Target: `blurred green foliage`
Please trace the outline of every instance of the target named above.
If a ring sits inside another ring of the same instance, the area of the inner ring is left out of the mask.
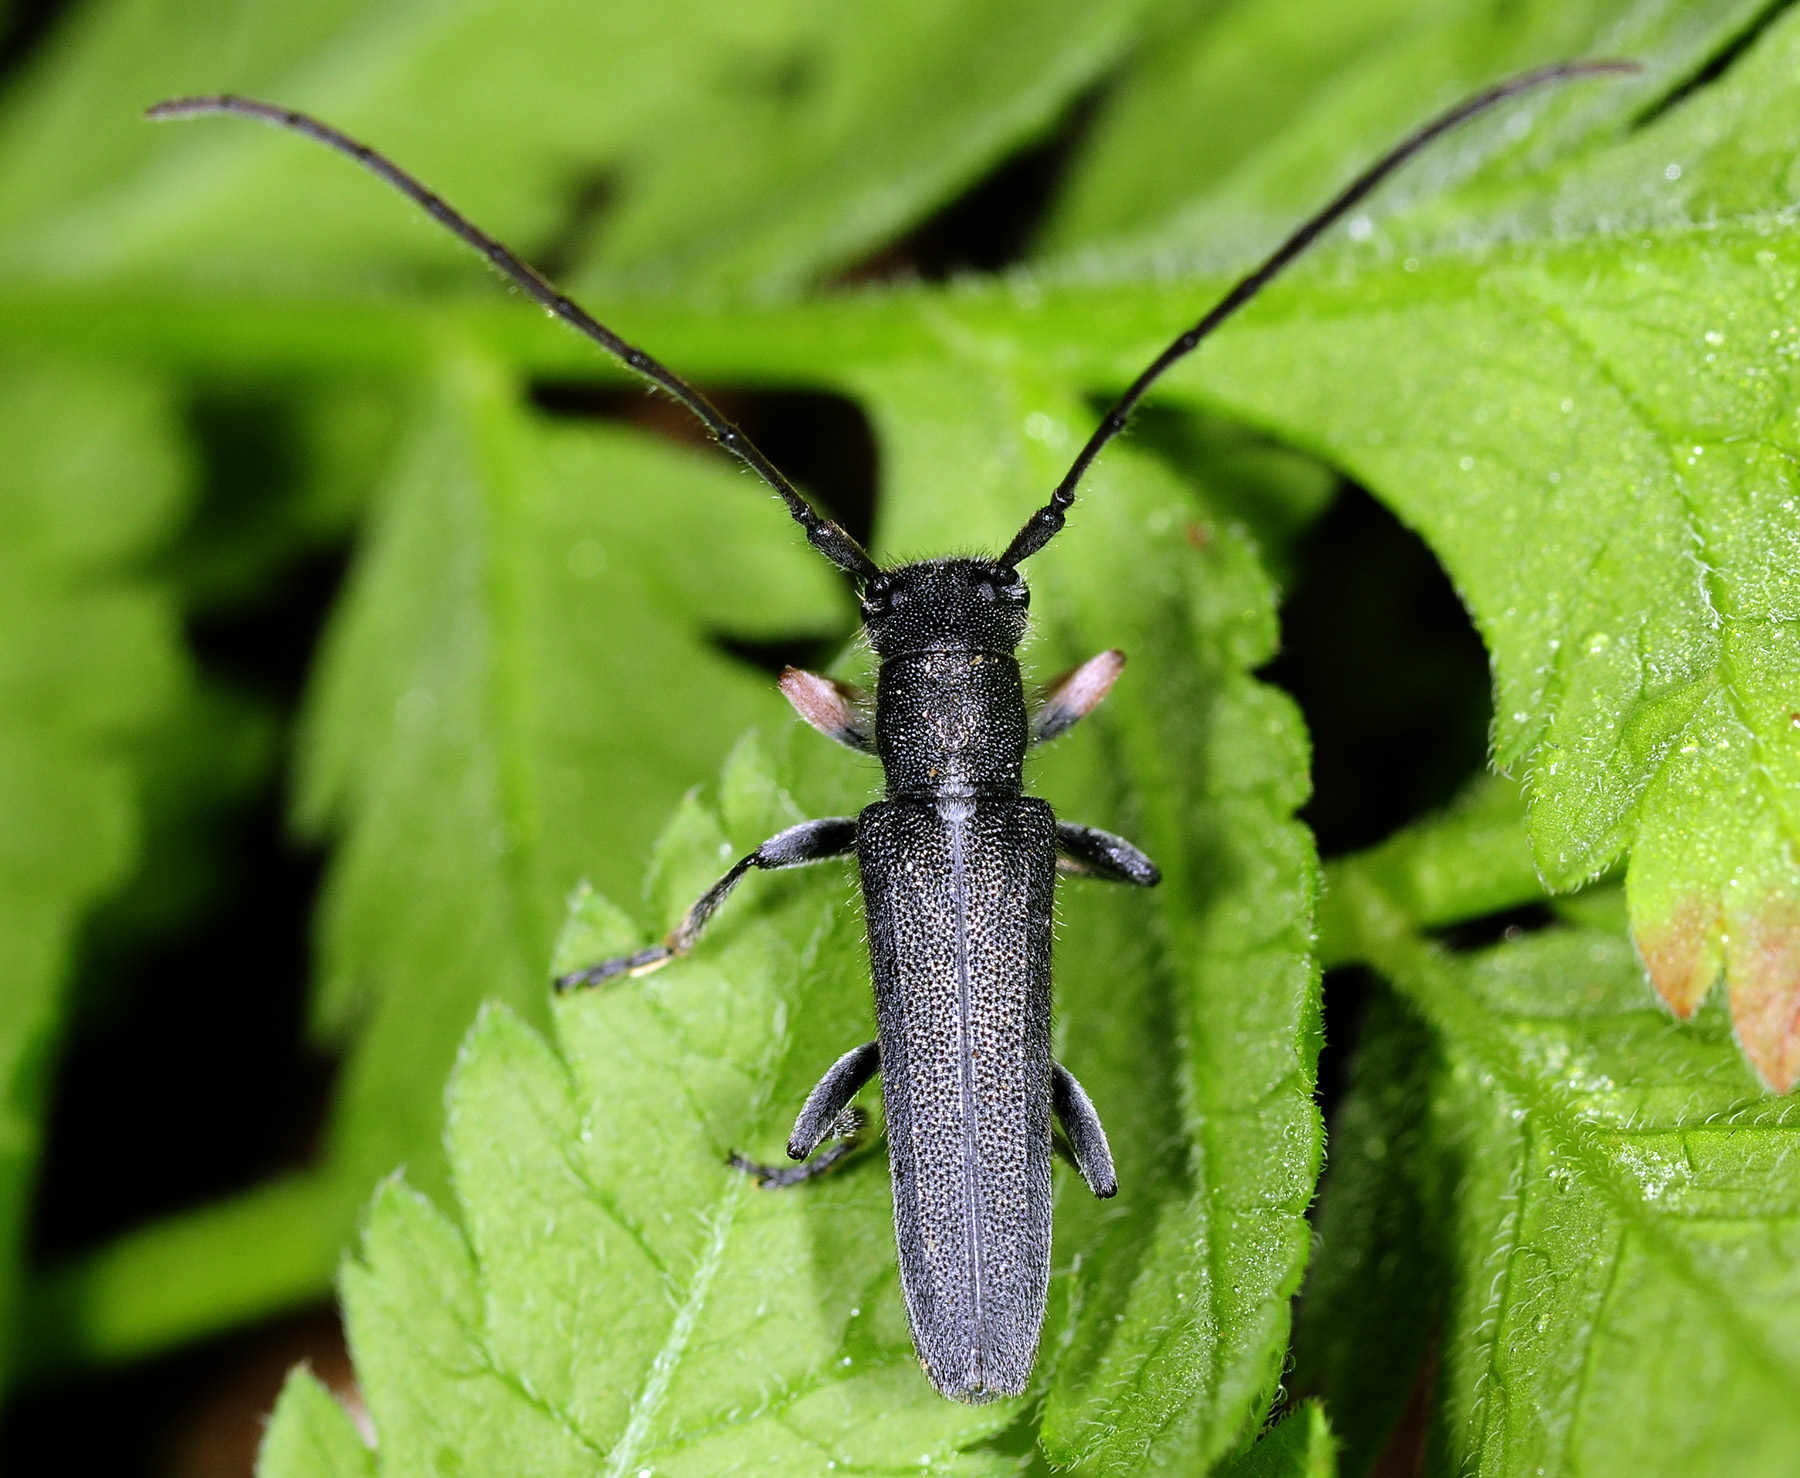
[[[404,1471],[1016,1470],[1026,1453],[1097,1472],[1333,1472],[1358,1473],[1416,1441],[1433,1471],[1777,1474],[1800,1433],[1800,1303],[1787,1089],[1800,1071],[1800,531],[1792,490],[1796,19],[1761,2],[1513,4],[1442,0],[773,5],[95,4],[70,10],[0,95],[0,1002],[0,1356],[34,1375],[140,1354],[322,1297],[379,1182],[342,1287],[379,1455],[309,1376],[290,1381],[263,1453],[269,1474]],[[1164,387],[1137,443],[1110,451],[1032,577],[1040,674],[1118,644],[1133,664],[1105,710],[1042,759],[1032,783],[1064,812],[1128,831],[1165,866],[1152,898],[1064,888],[1057,1041],[1106,1114],[1124,1191],[1105,1207],[1061,1187],[1050,1323],[1032,1397],[973,1412],[941,1403],[910,1368],[877,1158],[799,1197],[762,1197],[720,1166],[728,1148],[771,1154],[816,1072],[868,1030],[859,919],[837,871],[755,882],[699,955],[641,984],[550,1007],[551,956],[645,936],[780,818],[854,808],[876,776],[813,740],[725,643],[848,639],[848,596],[744,477],[634,425],[546,417],[534,382],[624,383],[616,368],[495,289],[460,248],[343,160],[242,124],[143,125],[141,106],[177,92],[239,91],[314,110],[383,148],[576,289],[607,320],[705,384],[833,390],[863,407],[879,446],[878,555],[992,545],[1037,504],[1111,393],[1245,264],[1432,108],[1525,65],[1601,52],[1638,58],[1643,75],[1531,98],[1446,141]],[[201,907],[222,819],[289,753],[292,828],[331,854],[318,914],[312,1031],[345,1061],[313,1166],[26,1272],[23,1232],[74,958],[126,958]],[[1469,609],[1494,666],[1493,782],[1333,873],[1317,918],[1319,955],[1386,980],[1356,1056],[1288,1383],[1313,1397],[1251,1446],[1280,1397],[1322,1143],[1312,1084],[1321,1033],[1305,734],[1291,701],[1253,675],[1277,651],[1277,586],[1336,483],[1348,473],[1426,538]],[[1085,119],[1028,263],[994,279],[845,286],[941,205],[1070,117]],[[192,626],[349,538],[356,549],[289,734],[265,699],[195,671]],[[1684,1026],[1662,1014],[1626,939],[1616,880],[1588,890],[1545,932],[1462,953],[1429,933],[1619,873],[1638,950]]]

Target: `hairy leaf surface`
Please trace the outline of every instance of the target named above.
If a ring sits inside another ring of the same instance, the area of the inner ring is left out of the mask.
[[[1483,1473],[1766,1474],[1785,1473],[1800,1435],[1800,1318],[1799,1202],[1792,1173],[1794,1106],[1764,1097],[1734,1049],[1725,1010],[1711,1006],[1688,1028],[1644,1003],[1631,946],[1617,934],[1559,927],[1476,955],[1454,956],[1396,935],[1370,950],[1437,1042],[1420,1050],[1418,1021],[1390,1014],[1381,1020],[1345,1136],[1322,1225],[1330,1239],[1306,1316],[1330,1401],[1357,1416],[1350,1472],[1365,1471],[1405,1398],[1429,1339],[1435,1343],[1434,1467]],[[1379,1219],[1412,1220],[1418,1229],[1412,1264]]]
[[[1603,143],[1565,165],[1560,190],[1532,189],[1541,209],[1508,214],[1506,184],[1480,180],[1373,247],[1278,293],[1181,379],[1320,450],[1390,502],[1439,552],[1480,627],[1495,662],[1495,762],[1525,772],[1537,866],[1552,888],[1577,887],[1631,852],[1628,888],[1636,940],[1658,988],[1678,1013],[1690,1014],[1723,971],[1743,1046],[1767,1083],[1784,1092],[1800,1075],[1800,872],[1793,858],[1800,833],[1800,609],[1800,506],[1795,495],[1790,303],[1795,269],[1784,226],[1765,214],[1788,203],[1791,145],[1771,136],[1762,118],[1790,107],[1800,23],[1783,16],[1725,78],[1618,143]],[[1447,222],[1496,216],[1517,232],[1543,231],[1546,239],[1472,248],[1449,238]]]

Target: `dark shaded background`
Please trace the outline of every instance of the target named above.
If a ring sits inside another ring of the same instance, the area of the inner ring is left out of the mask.
[[[72,1029],[57,1074],[31,1250],[39,1264],[95,1244],[137,1223],[244,1188],[307,1159],[318,1134],[335,1067],[302,1040],[310,927],[323,858],[293,844],[282,827],[288,739],[313,649],[346,567],[348,544],[335,543],[286,557],[253,592],[211,601],[187,628],[202,678],[240,701],[267,738],[231,804],[202,817],[179,818],[193,892],[182,928],[158,938],[133,929],[127,905],[103,907],[84,938]],[[1284,650],[1264,674],[1299,699],[1313,736],[1316,794],[1304,812],[1326,857],[1366,845],[1449,796],[1483,763],[1488,715],[1488,671],[1481,644],[1430,552],[1361,489],[1347,485],[1298,548],[1283,611]],[[157,1359],[17,1394],[0,1427],[0,1466],[10,1471],[210,1478],[249,1474],[262,1422],[288,1366],[303,1358],[340,1388],[351,1378],[334,1312],[326,1307]],[[1097,101],[1090,96],[1049,141],[1016,155],[927,222],[846,275],[858,282],[998,270],[1022,259]],[[853,403],[817,393],[748,393],[710,384],[705,389],[859,538],[867,538],[875,495],[874,437]],[[209,474],[186,541],[231,537],[296,478],[280,401],[198,392],[190,419]],[[562,384],[538,386],[536,404],[549,415],[622,419],[687,441],[697,434],[676,408],[635,395]],[[1328,976],[1320,1096],[1330,1116],[1367,987],[1354,971]],[[63,5],[57,0],[16,4],[0,44],[0,85],[40,43]],[[789,660],[820,660],[817,651],[778,644],[730,651],[772,672]]]

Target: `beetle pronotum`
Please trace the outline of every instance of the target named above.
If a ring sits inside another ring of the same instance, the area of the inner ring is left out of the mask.
[[[691,384],[605,327],[517,257],[380,154],[310,116],[232,95],[171,100],[148,110],[155,120],[230,113],[277,125],[344,152],[416,202],[536,301],[692,411],[716,440],[772,488],[818,552],[860,582],[863,623],[880,665],[872,699],[820,675],[789,669],[780,684],[802,719],[841,744],[880,756],[887,795],[855,816],[805,821],[762,843],[696,901],[664,943],[563,977],[559,990],[647,972],[693,949],[707,921],[748,870],[792,867],[856,854],[868,923],[879,1037],[844,1053],[805,1100],[787,1148],[798,1167],[780,1172],[738,1161],[768,1184],[797,1184],[841,1159],[854,1094],[881,1073],[900,1271],[916,1351],[934,1387],[956,1400],[981,1401],[1024,1391],[1036,1358],[1050,1269],[1052,1118],[1067,1136],[1064,1148],[1095,1195],[1109,1198],[1117,1187],[1107,1140],[1094,1104],[1049,1051],[1052,900],[1056,870],[1148,887],[1160,878],[1154,863],[1125,839],[1056,819],[1047,802],[1022,794],[1024,751],[1065,731],[1102,700],[1124,665],[1120,652],[1104,652],[1050,685],[1034,713],[1027,706],[1016,651],[1027,627],[1028,589],[1017,568],[1061,530],[1081,478],[1151,386],[1405,161],[1441,134],[1519,93],[1565,79],[1637,70],[1632,62],[1598,61],[1550,65],[1487,88],[1421,127],[1368,168],[1150,363],[1102,420],[1056,488],[996,558],[940,558],[883,569],[839,526],[811,508],[779,470]]]

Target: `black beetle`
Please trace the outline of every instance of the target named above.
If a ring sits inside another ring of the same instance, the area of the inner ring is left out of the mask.
[[[693,411],[716,439],[774,488],[817,550],[860,582],[864,628],[881,663],[873,699],[817,674],[788,670],[780,684],[802,718],[838,742],[880,757],[887,797],[853,817],[802,822],[762,844],[704,893],[663,944],[561,978],[559,990],[647,972],[692,949],[708,919],[748,870],[792,867],[856,853],[865,899],[879,1035],[835,1062],[805,1101],[787,1148],[800,1167],[780,1171],[737,1160],[767,1185],[796,1184],[840,1161],[857,1125],[851,1098],[881,1071],[900,1269],[915,1347],[933,1385],[946,1396],[976,1402],[1024,1392],[1036,1358],[1050,1272],[1052,1116],[1067,1136],[1063,1148],[1097,1197],[1116,1194],[1113,1162],[1097,1112],[1078,1082],[1050,1056],[1052,903],[1057,870],[1147,887],[1160,880],[1155,864],[1123,838],[1064,822],[1021,788],[1027,746],[1058,736],[1101,701],[1124,665],[1120,652],[1105,652],[1048,686],[1035,710],[1028,708],[1016,650],[1026,631],[1029,593],[1017,567],[1059,532],[1081,477],[1152,384],[1400,165],[1439,135],[1507,98],[1556,80],[1638,70],[1631,62],[1599,61],[1551,65],[1488,88],[1423,126],[1365,171],[1150,364],[1102,421],[1052,495],[996,559],[952,557],[881,569],[846,532],[814,511],[758,449],[685,380],[617,336],[396,165],[335,129],[305,115],[231,95],[172,100],[148,110],[157,120],[217,113],[247,116],[303,134],[351,156],[422,206],[533,298]]]

